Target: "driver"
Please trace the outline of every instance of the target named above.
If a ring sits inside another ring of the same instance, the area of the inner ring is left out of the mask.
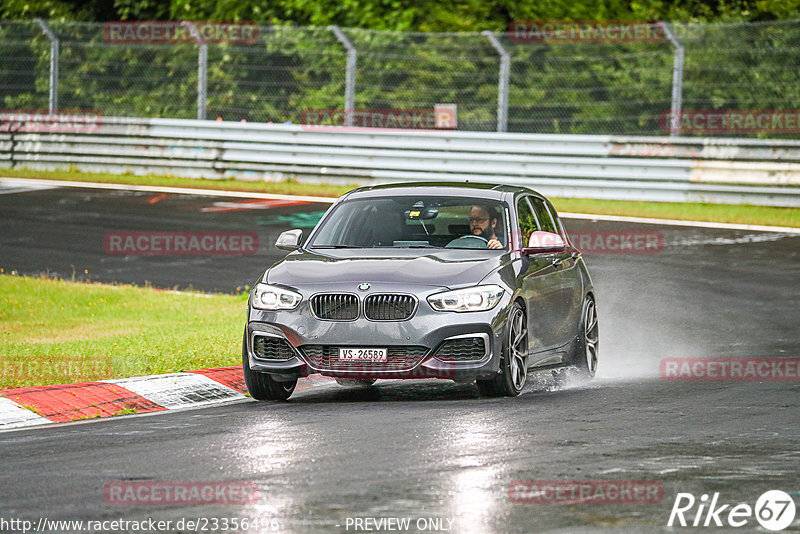
[[[478,236],[487,240],[487,248],[492,249],[501,249],[503,246],[496,235],[495,231],[498,221],[498,214],[494,207],[488,206],[475,205],[471,208],[469,220],[470,231],[472,235]]]

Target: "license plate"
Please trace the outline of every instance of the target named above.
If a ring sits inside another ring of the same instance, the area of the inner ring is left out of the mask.
[[[387,348],[338,348],[338,359],[341,361],[354,361],[377,362],[387,362]]]

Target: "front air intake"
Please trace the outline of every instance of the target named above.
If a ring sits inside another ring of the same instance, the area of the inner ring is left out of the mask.
[[[485,343],[483,337],[465,337],[463,338],[446,340],[437,350],[435,354],[436,358],[443,361],[456,362],[477,361],[483,359],[486,353]]]
[[[260,335],[256,333],[253,338],[253,353],[256,358],[267,360],[287,360],[295,356],[293,349],[286,340],[277,337]]]

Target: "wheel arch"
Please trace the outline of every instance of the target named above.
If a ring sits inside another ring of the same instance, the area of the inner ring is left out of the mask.
[[[509,308],[515,303],[519,303],[522,308],[523,312],[527,315],[528,311],[527,306],[523,297],[519,294],[517,294],[512,300],[509,304]]]
[[[594,304],[596,309],[597,305],[597,301],[595,295],[593,287],[589,287],[585,292],[581,304],[579,320],[577,324],[576,335],[581,336],[581,330],[583,327],[584,314],[585,310],[584,308],[585,304],[587,298],[591,298]]]

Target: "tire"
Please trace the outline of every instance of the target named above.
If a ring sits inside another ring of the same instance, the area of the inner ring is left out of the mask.
[[[520,304],[515,302],[512,306],[507,319],[508,327],[503,345],[500,367],[500,372],[490,379],[476,381],[479,393],[484,396],[494,397],[503,396],[518,396],[524,387],[527,379],[527,334],[525,313]]]
[[[598,364],[599,360],[598,356],[599,346],[599,333],[597,309],[594,301],[591,296],[587,296],[584,302],[582,310],[580,327],[577,346],[574,363],[578,370],[580,375],[585,378],[593,378],[596,374]]]
[[[346,387],[350,387],[363,388],[372,386],[376,381],[376,379],[357,379],[339,378],[334,379],[338,384]]]
[[[243,370],[246,386],[252,398],[260,401],[273,400],[280,400],[285,401],[292,395],[297,383],[297,379],[284,382],[279,382],[273,379],[269,373],[258,372],[250,370],[247,346],[247,331],[245,330],[243,339],[242,352]]]

